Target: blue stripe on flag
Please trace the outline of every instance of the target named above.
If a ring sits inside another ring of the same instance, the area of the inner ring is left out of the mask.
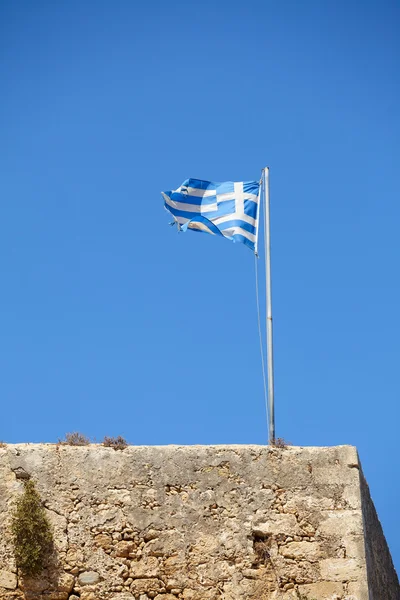
[[[210,189],[211,190],[215,190],[218,185],[218,184],[212,182],[194,179],[188,179],[181,185],[187,187],[192,187],[197,189],[204,190]]]
[[[215,218],[221,216],[225,216],[231,214],[234,216],[235,210],[235,201],[228,201],[221,203],[216,211],[208,211],[202,214],[209,219]],[[164,205],[167,210],[176,216],[183,217],[190,219],[200,215],[201,213],[196,212],[177,209],[165,203]]]
[[[215,195],[211,196],[201,197],[188,194],[180,192],[173,192],[170,196],[171,199],[177,202],[180,202],[188,204],[199,205],[206,205],[213,204],[217,202],[217,198]]]
[[[188,219],[189,220],[194,217],[199,216],[199,213],[194,212],[190,211],[185,211],[176,209],[165,203],[164,205],[167,210],[173,215],[177,217],[183,217]]]
[[[251,200],[245,200],[244,203],[244,210],[245,214],[255,219],[257,218],[257,211],[258,203]]]
[[[222,182],[224,183],[220,183],[216,184],[216,189],[218,194],[229,193],[235,192],[234,191],[234,183],[232,182]]]
[[[259,189],[259,183],[257,182],[243,182],[243,185],[244,193],[249,193],[253,194],[258,195]]]

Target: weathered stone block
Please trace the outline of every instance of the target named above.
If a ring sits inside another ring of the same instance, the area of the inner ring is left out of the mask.
[[[149,578],[147,579],[140,579],[134,580],[131,586],[131,592],[137,596],[141,594],[146,594],[159,593],[163,588],[163,582],[156,578]]]
[[[57,586],[57,591],[71,593],[75,583],[75,578],[72,574],[64,573],[57,577],[56,588]]]
[[[342,598],[344,592],[343,585],[340,583],[324,581],[316,583],[303,585],[298,587],[299,593],[308,598],[314,598],[320,600],[333,600],[337,598]]]
[[[148,578],[157,577],[160,571],[160,567],[158,561],[156,557],[149,556],[140,560],[135,562],[131,562],[129,575],[134,579],[144,578]]]
[[[347,592],[347,596],[351,598],[355,598],[358,600],[369,600],[370,596],[369,595],[368,586],[366,581],[360,581],[356,582],[349,582]]]
[[[314,542],[305,541],[303,542],[290,542],[280,547],[280,552],[284,557],[294,559],[303,559],[308,560],[315,561],[323,556],[323,552],[321,549],[320,543]]]
[[[294,514],[277,514],[274,513],[266,515],[266,520],[255,521],[252,527],[253,532],[258,535],[266,535],[271,534],[273,535],[300,536],[302,533],[296,518]]]
[[[361,561],[353,558],[327,558],[320,561],[321,577],[324,579],[332,581],[356,581],[363,576],[364,566]]]
[[[17,585],[17,578],[15,574],[9,571],[4,570],[0,570],[0,589],[1,587],[8,590],[12,590],[16,589]]]
[[[359,535],[363,535],[363,525],[361,512],[355,510],[339,511],[332,511],[330,510],[323,514],[323,519],[319,524],[318,529],[322,536],[340,535],[344,538],[350,536]]]
[[[88,571],[80,574],[78,578],[78,581],[80,585],[92,585],[98,583],[100,580],[100,575],[96,572],[92,571]]]

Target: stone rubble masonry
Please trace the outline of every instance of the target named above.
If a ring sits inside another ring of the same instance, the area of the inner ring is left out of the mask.
[[[400,600],[400,588],[383,533],[362,474],[356,449],[348,446],[327,448],[248,446],[197,446],[129,447],[121,451],[96,445],[80,447],[46,444],[18,444],[0,448],[0,600],[263,600]],[[41,576],[35,579],[23,578],[16,568],[10,536],[11,508],[28,476],[34,480],[53,527],[55,548]]]

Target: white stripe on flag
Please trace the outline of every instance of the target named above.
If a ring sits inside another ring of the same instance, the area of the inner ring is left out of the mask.
[[[235,182],[234,185],[234,189],[236,209],[235,211],[237,218],[241,219],[244,214],[245,214],[244,207],[244,199],[243,182]]]
[[[180,202],[175,201],[170,199],[168,196],[164,195],[164,199],[167,204],[174,208],[178,210],[193,212],[198,213],[205,213],[210,212],[217,211],[217,203],[205,205],[197,205]]]
[[[236,197],[236,192],[228,192],[221,194],[217,194],[217,202],[222,202],[230,200],[234,200]],[[258,196],[254,194],[248,193],[243,193],[243,196],[244,200],[251,200],[255,202],[257,202],[258,198]]]
[[[244,214],[239,217],[236,216],[236,213],[232,213],[222,217],[217,217],[212,219],[213,223],[218,226],[218,225],[231,220],[238,218],[243,221],[256,227],[257,225],[256,219],[245,214]]]
[[[175,191],[183,193],[187,192],[187,195],[191,196],[202,197],[209,197],[216,196],[216,190],[208,189],[204,189],[206,190],[190,187],[182,186]]]

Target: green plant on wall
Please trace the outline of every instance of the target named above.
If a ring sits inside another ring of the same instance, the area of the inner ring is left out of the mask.
[[[29,480],[24,483],[24,489],[23,493],[16,502],[13,511],[11,528],[16,562],[18,567],[25,576],[38,576],[43,569],[47,558],[51,552],[53,543],[53,537],[51,527],[40,498],[33,481]]]

